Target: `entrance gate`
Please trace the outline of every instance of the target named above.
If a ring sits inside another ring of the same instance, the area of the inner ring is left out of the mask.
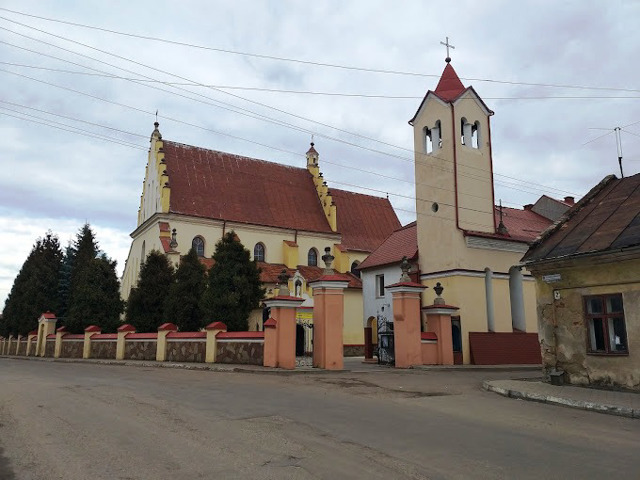
[[[311,319],[301,318],[296,318],[296,367],[309,367],[313,366],[313,322]]]
[[[378,363],[386,365],[395,365],[395,360],[394,335],[393,322],[388,321],[386,317],[380,314],[377,315],[378,339]]]

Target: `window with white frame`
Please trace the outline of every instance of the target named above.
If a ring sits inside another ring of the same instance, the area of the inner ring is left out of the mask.
[[[200,257],[204,257],[204,240],[201,236],[197,236],[193,238],[192,243],[192,247],[195,251],[198,256]]]
[[[612,355],[621,354],[628,354],[628,349],[625,320],[623,304],[623,299],[621,294],[612,294],[608,295],[597,295],[584,297],[585,306],[586,324],[588,339],[587,349],[588,353],[599,354],[608,354]]]
[[[257,262],[265,262],[265,245],[259,242],[255,245],[254,250],[254,260]]]
[[[385,275],[381,274],[380,275],[376,275],[375,279],[376,297],[380,298],[385,296],[385,291],[384,289],[385,285],[384,280],[384,276]]]
[[[307,261],[308,266],[317,266],[318,260],[318,253],[316,249],[315,248],[311,248],[308,252],[308,263]]]

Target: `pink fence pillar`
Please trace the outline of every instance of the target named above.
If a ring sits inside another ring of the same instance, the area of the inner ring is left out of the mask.
[[[426,287],[421,284],[410,282],[401,282],[385,288],[392,293],[394,324],[395,368],[408,368],[415,365],[422,365],[421,331],[420,318],[421,293]]]
[[[276,321],[275,333],[276,337],[275,356],[275,365],[268,365],[285,369],[295,369],[296,323],[296,309],[303,303],[303,299],[296,297],[288,296],[278,296],[264,301],[265,305],[271,309],[271,317]],[[265,351],[271,351],[268,349],[273,348],[273,340],[271,336],[268,338],[271,346],[267,347],[267,333],[265,330]]]

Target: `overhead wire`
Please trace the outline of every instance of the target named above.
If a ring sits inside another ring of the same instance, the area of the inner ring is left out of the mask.
[[[314,134],[327,139],[335,141],[366,150],[376,153],[388,156],[413,163],[415,159],[411,159],[379,150],[370,148],[340,139],[326,135],[321,133],[308,130],[302,128],[279,120],[275,120],[279,125],[287,126],[307,133]],[[41,32],[70,42],[75,43],[111,56],[131,62],[137,65],[152,69],[153,70],[158,71],[167,75],[171,75],[186,80],[190,80],[183,77],[175,75],[169,72],[166,72],[126,58],[112,53],[101,50],[73,40],[38,29],[22,24],[19,22],[13,22],[18,24],[27,28],[34,29]],[[86,55],[78,53],[50,43],[24,35],[2,27],[0,28],[24,37],[33,40],[46,44],[83,57],[86,58],[103,63],[109,66],[138,75],[142,75],[142,74],[128,70],[118,66],[113,65]],[[345,130],[337,129],[340,131],[351,134],[380,143],[410,152],[413,151],[406,148],[384,142],[379,141],[375,139],[358,134],[353,133]],[[288,114],[301,119],[322,125],[327,127],[336,129],[336,127],[318,122],[293,114],[291,114],[282,110],[259,103],[259,104],[276,110],[280,112]],[[223,102],[220,102],[233,108],[238,108],[246,112],[250,112],[252,114],[258,115],[260,118],[273,123],[274,119],[272,119],[261,114],[232,105]],[[555,190],[566,193],[571,193],[563,190],[552,187],[539,185],[543,187],[542,191]],[[500,176],[514,180],[518,182],[523,182],[522,180],[504,175],[496,173],[495,176]],[[96,71],[100,71],[90,67],[84,66],[84,65],[73,62],[68,61],[70,63],[79,66],[83,68],[87,68]],[[159,90],[174,94],[188,98],[195,101],[200,101],[195,99],[178,94],[174,92],[168,92],[163,89],[159,89]],[[28,49],[25,50],[30,51],[50,57],[52,56],[38,52]],[[215,100],[205,96],[204,98],[211,100],[217,103],[221,101]],[[188,90],[184,90],[189,93],[201,96],[194,92]],[[67,61],[56,57],[52,57],[62,61]],[[245,99],[236,95],[231,95],[241,99]],[[531,185],[537,185],[532,182],[527,182]],[[442,160],[450,162],[450,160],[441,158]],[[477,176],[476,179],[481,180],[485,180]],[[496,180],[497,183],[504,182],[500,180]],[[509,189],[508,183],[509,182],[505,182],[505,184]],[[225,107],[219,107],[219,105],[213,105],[223,109]],[[135,84],[138,81],[132,80]],[[422,155],[419,151],[417,155]],[[26,49],[24,47],[16,47],[20,48]],[[5,17],[0,17],[2,20]],[[478,168],[477,169],[482,171],[482,169]],[[474,166],[469,168],[475,168]],[[0,42],[1,43],[7,43],[5,42]],[[8,44],[14,46],[16,45]],[[471,175],[467,175],[471,177]]]
[[[0,61],[0,64],[31,69],[48,71],[73,75],[88,76],[107,78],[148,83],[160,83],[166,85],[186,86],[235,90],[302,95],[329,96],[336,97],[378,99],[409,100],[421,100],[424,96],[408,95],[368,94],[355,93],[299,90],[269,88],[263,87],[228,85],[206,84],[200,84],[192,82],[176,82],[128,77],[113,74],[84,72],[9,62]],[[589,100],[600,99],[640,99],[640,96],[563,96],[483,96],[483,100],[508,100],[583,99]],[[460,100],[472,100],[464,98]]]
[[[379,69],[312,61],[269,55],[212,47],[165,39],[153,36],[141,35],[104,28],[77,22],[73,22],[36,15],[0,7],[0,11],[4,11],[18,15],[44,20],[50,22],[64,24],[82,28],[100,31],[117,35],[198,49],[270,60],[289,62],[307,65],[373,73],[424,77],[439,78],[440,75],[384,69]],[[528,82],[523,82],[467,77],[459,77],[464,80],[510,85],[516,85],[540,87],[575,89],[620,91],[635,92],[640,93],[640,89],[631,89],[615,87],[601,87],[564,84],[552,84]]]

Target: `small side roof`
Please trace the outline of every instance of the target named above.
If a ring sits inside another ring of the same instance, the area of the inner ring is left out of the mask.
[[[415,221],[395,231],[370,255],[357,267],[360,270],[397,263],[401,262],[404,255],[410,260],[418,258],[417,225]]]
[[[602,253],[640,245],[640,173],[630,177],[619,179],[612,175],[606,177],[583,198],[564,214],[553,226],[548,229],[535,241],[522,259],[523,263],[533,263],[546,260],[557,259],[595,253]]]

